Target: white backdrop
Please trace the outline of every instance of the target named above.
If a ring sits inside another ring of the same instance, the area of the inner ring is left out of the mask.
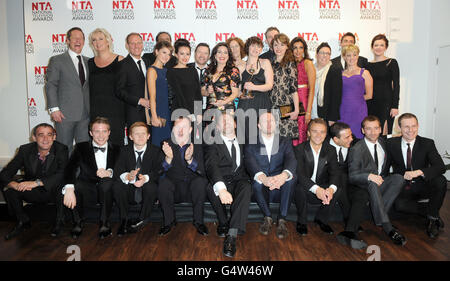
[[[66,51],[65,34],[71,27],[77,26],[82,28],[87,38],[90,32],[99,27],[105,28],[112,34],[115,52],[124,56],[128,53],[125,48],[125,36],[131,32],[139,32],[144,38],[144,52],[152,52],[158,31],[169,31],[173,41],[179,38],[184,38],[190,41],[193,47],[200,42],[206,42],[212,47],[219,42],[234,36],[244,39],[255,35],[263,39],[266,28],[274,25],[290,37],[303,36],[309,45],[310,55],[314,55],[316,47],[322,42],[328,42],[332,48],[332,58],[339,54],[338,42],[343,33],[350,31],[357,35],[357,43],[361,49],[361,54],[371,59],[370,44],[372,37],[379,33],[387,33],[386,0],[231,0],[100,0],[80,1],[58,0],[50,1],[24,0],[24,15],[25,29],[28,106],[30,129],[40,122],[51,122],[47,110],[44,92],[45,75],[49,57]],[[91,58],[93,54],[86,39],[83,54]]]

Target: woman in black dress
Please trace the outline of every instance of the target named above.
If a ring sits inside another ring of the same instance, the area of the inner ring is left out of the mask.
[[[124,57],[113,53],[113,44],[111,36],[109,32],[102,28],[96,28],[89,36],[89,44],[93,51],[95,56],[88,61],[89,72],[90,101],[90,115],[91,121],[97,117],[105,117],[109,120],[111,132],[109,140],[113,143],[120,146],[124,145],[125,133],[125,106],[123,102],[115,96],[115,76],[118,71],[119,63]]]
[[[374,60],[370,62],[367,67],[373,79],[373,98],[367,101],[368,110],[368,114],[377,116],[380,120],[383,130],[383,135],[391,134],[392,132],[394,118],[398,115],[399,95],[399,67],[397,61],[393,58],[389,58],[385,56],[385,52],[388,47],[389,42],[385,35],[379,34],[374,37],[371,44],[372,50],[374,54]]]

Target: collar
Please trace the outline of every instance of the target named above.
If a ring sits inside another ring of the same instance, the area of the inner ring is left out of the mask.
[[[134,152],[139,151],[137,152],[146,151],[147,147],[147,144],[145,144],[145,146],[140,150],[138,150],[135,146],[134,144],[133,147]]]
[[[137,64],[138,61],[142,61],[143,63],[142,54],[140,59],[136,59],[135,57],[130,54],[129,54],[132,59],[133,59],[136,64]]]
[[[107,148],[108,146],[108,142],[107,142],[102,146],[98,145],[93,139],[92,144],[92,145],[100,148]]]
[[[78,54],[73,51],[69,48],[68,47],[68,52],[69,56],[73,59],[77,59],[77,56],[80,55],[82,57],[83,57],[81,53],[79,54]]]
[[[271,137],[267,138],[262,134],[261,133],[261,137],[263,141],[265,144],[269,143],[273,143],[273,141],[275,136],[273,133]]]
[[[195,61],[195,68],[197,69],[204,70],[208,67],[207,66],[206,64],[202,69]]]
[[[330,138],[330,143],[329,141],[330,145],[331,145],[339,149],[339,148],[346,149],[345,147],[340,146],[336,144],[332,138]]]
[[[412,146],[410,147],[413,147],[417,138],[416,137],[413,141],[407,142],[402,136],[401,141],[401,145],[405,147],[407,147],[407,143],[408,143]]]
[[[309,142],[309,145],[314,155],[315,153],[316,155],[316,153],[312,145],[311,146],[311,142]],[[320,148],[317,153],[317,155],[320,155],[321,150],[323,146],[323,142]]]
[[[228,142],[231,141],[235,141],[236,139],[236,137],[232,138],[229,138],[225,136],[221,133],[220,135],[222,139],[223,139],[226,144],[227,140]]]
[[[373,143],[366,138],[364,136],[364,140],[366,144],[368,147],[372,147],[373,148],[375,144],[377,144],[377,146],[381,146],[377,139],[376,143],[375,143]]]

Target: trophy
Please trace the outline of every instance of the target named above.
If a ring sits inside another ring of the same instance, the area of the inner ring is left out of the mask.
[[[240,98],[241,99],[253,99],[254,97],[254,96],[251,90],[245,89],[243,89],[243,93]],[[248,70],[248,71],[251,75],[248,81],[246,82],[251,82],[252,79],[254,75],[255,70],[256,69],[252,68]]]
[[[209,73],[207,75],[208,80],[207,85],[207,87],[212,86],[213,88],[213,93],[209,94],[208,99],[208,108],[211,108],[215,106],[213,104],[220,100],[224,99],[225,97],[223,92],[217,92],[213,82],[213,74]],[[217,108],[220,110],[224,110],[224,106],[222,106]]]

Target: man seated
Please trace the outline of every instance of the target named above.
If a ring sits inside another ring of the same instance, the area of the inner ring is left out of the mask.
[[[380,121],[377,117],[368,115],[363,121],[361,125],[363,133],[365,137],[359,141],[350,149],[348,158],[349,182],[368,192],[371,211],[376,225],[381,226],[385,232],[396,245],[406,245],[406,239],[398,230],[393,227],[388,216],[388,212],[401,190],[404,183],[403,177],[398,174],[389,175],[389,155],[386,149],[385,143],[382,138],[379,138],[381,131]],[[349,236],[342,236],[339,242],[353,247],[352,244],[358,244],[362,247],[366,243],[359,243]],[[354,221],[355,226],[360,224],[354,219],[355,213],[350,213],[349,221]]]
[[[64,198],[63,202],[65,206],[71,209],[75,223],[71,233],[73,238],[79,237],[82,231],[83,207],[87,205],[95,205],[98,201],[101,204],[100,225],[99,237],[102,239],[112,234],[109,220],[112,208],[113,200],[112,186],[114,182],[113,178],[113,169],[119,154],[120,147],[109,142],[110,130],[110,124],[107,118],[97,117],[89,124],[89,132],[93,141],[77,143],[67,165],[65,175],[65,180],[66,184],[63,189]],[[78,178],[76,175],[79,170]]]
[[[16,216],[18,222],[14,229],[5,236],[6,241],[21,234],[25,229],[30,227],[30,219],[23,209],[23,201],[30,203],[41,203],[56,202],[56,207],[57,213],[55,226],[63,219],[62,205],[57,197],[61,198],[60,194],[64,183],[64,169],[68,160],[68,148],[64,145],[56,141],[56,133],[54,128],[50,125],[46,123],[42,123],[33,128],[32,133],[33,142],[20,146],[17,154],[0,173],[0,185],[4,190],[4,194],[10,214]],[[15,181],[14,177],[20,169],[24,169],[24,179],[20,182]]]
[[[202,144],[192,144],[190,140],[192,130],[190,118],[185,117],[181,117],[174,122],[172,137],[173,138],[163,142],[162,150],[166,156],[162,164],[165,174],[160,180],[158,190],[158,196],[164,216],[164,224],[160,231],[160,235],[166,235],[176,223],[174,204],[176,202],[193,202],[193,223],[199,233],[203,235],[208,235],[208,230],[203,221],[204,213],[204,204],[206,197],[206,190],[208,183],[205,173],[203,158]]]
[[[147,125],[143,122],[134,122],[129,129],[130,138],[133,142],[127,146],[123,147],[114,168],[114,174],[115,182],[113,186],[113,192],[114,198],[119,208],[120,218],[121,223],[118,229],[117,235],[122,236],[128,233],[135,233],[147,224],[152,211],[152,207],[156,200],[157,196],[157,186],[159,175],[161,171],[161,149],[148,142],[150,135]],[[128,223],[128,214],[130,204],[140,204],[142,205],[138,220],[134,222]]]
[[[324,142],[327,134],[327,122],[321,118],[317,118],[310,121],[308,125],[308,131],[309,140],[302,143],[296,147],[294,149],[298,165],[297,166],[298,184],[295,189],[295,202],[298,216],[296,230],[302,236],[307,234],[307,202],[313,204],[321,204],[316,214],[314,221],[324,233],[333,234],[333,230],[328,224],[337,197],[340,190],[338,187],[339,181],[339,171],[337,165],[336,149],[327,142]]]
[[[391,163],[394,173],[402,175],[406,181],[405,186],[394,204],[395,210],[417,213],[417,201],[425,198],[429,199],[426,210],[427,220],[426,232],[430,238],[436,238],[441,230],[445,225],[440,217],[439,211],[443,203],[447,189],[447,181],[443,174],[446,172],[444,163],[437,150],[433,140],[419,136],[418,133],[419,126],[417,118],[414,114],[406,113],[400,116],[398,120],[402,135],[388,140],[387,145],[388,152],[391,156]]]
[[[271,229],[273,222],[272,215],[269,206],[270,202],[270,198],[279,198],[280,204],[278,215],[278,225],[276,233],[278,238],[282,239],[288,235],[288,230],[286,224],[286,218],[290,205],[296,181],[296,177],[294,177],[296,170],[296,161],[292,146],[291,140],[278,135],[276,121],[274,115],[270,113],[263,113],[260,117],[258,126],[259,130],[259,142],[256,144],[250,144],[245,146],[245,165],[252,179],[252,187],[257,202],[264,216],[264,220],[259,229],[260,233],[264,235],[268,235]]]
[[[205,155],[205,164],[207,175],[212,187],[207,189],[207,195],[218,217],[219,223],[217,230],[219,236],[226,236],[224,243],[223,250],[224,256],[233,257],[236,252],[236,242],[238,231],[245,232],[245,230],[251,196],[251,189],[250,180],[244,166],[244,146],[238,143],[235,132],[236,123],[232,114],[224,112],[215,120],[216,128],[216,143],[206,146]],[[228,223],[225,205],[231,205],[231,217]]]

